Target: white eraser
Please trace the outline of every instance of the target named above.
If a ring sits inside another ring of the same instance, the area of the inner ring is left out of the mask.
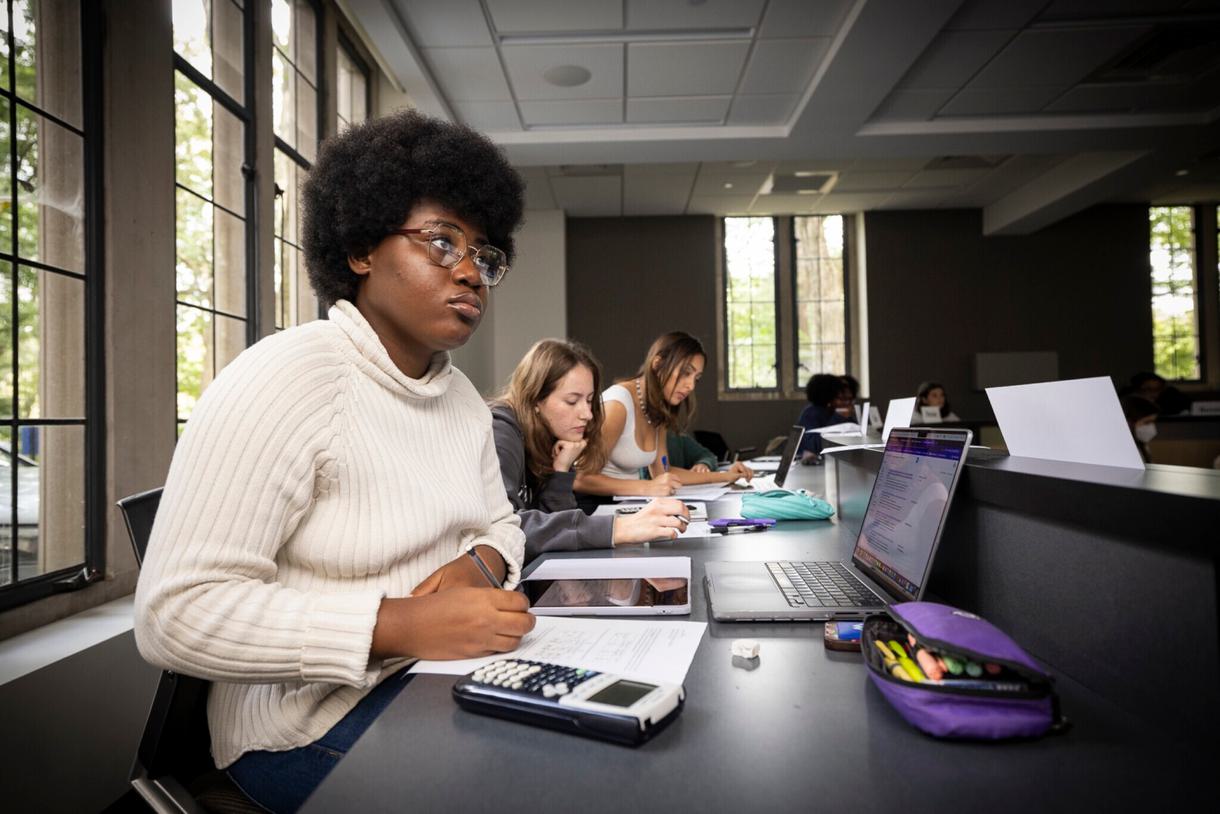
[[[760,651],[760,644],[757,640],[747,639],[737,639],[732,641],[731,646],[731,654],[734,656],[740,656],[746,658],[754,658],[758,656]]]

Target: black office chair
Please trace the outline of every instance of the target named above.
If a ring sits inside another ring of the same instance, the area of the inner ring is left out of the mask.
[[[695,430],[691,433],[696,441],[715,455],[718,461],[726,461],[730,460],[730,451],[727,443],[721,434],[715,431],[699,430]]]
[[[163,670],[131,771],[130,780],[132,787],[151,808],[160,814],[193,814],[197,812],[263,812],[261,808],[247,798],[212,761],[206,711],[209,681]],[[122,511],[138,564],[142,564],[162,491],[158,488],[121,499],[117,504]]]

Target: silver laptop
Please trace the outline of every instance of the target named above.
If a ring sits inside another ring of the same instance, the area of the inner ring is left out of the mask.
[[[890,434],[850,562],[709,562],[705,578],[712,617],[719,621],[813,621],[837,618],[855,618],[884,608],[888,603],[921,599],[973,434],[967,429],[894,429]]]

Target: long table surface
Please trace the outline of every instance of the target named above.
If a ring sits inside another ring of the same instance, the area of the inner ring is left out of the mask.
[[[941,741],[924,735],[906,724],[867,679],[860,655],[824,649],[820,623],[736,624],[709,622],[703,582],[704,563],[715,560],[846,559],[854,541],[836,522],[787,522],[768,532],[553,556],[689,556],[692,560],[692,620],[710,623],[686,679],[686,708],[670,726],[640,748],[629,748],[465,712],[451,699],[452,676],[417,675],[308,800],[303,811],[576,811],[587,812],[764,810],[769,811],[991,811],[1131,810],[1151,805],[1158,811],[1197,800],[1216,767],[1216,755],[1193,743],[1174,740],[1064,676],[1056,682],[1063,709],[1074,725],[1067,733],[1030,741],[991,743]],[[760,659],[752,670],[734,665],[729,643],[743,636],[761,641]],[[795,468],[786,486],[822,491],[822,467]],[[737,513],[735,497],[709,505],[711,517]]]

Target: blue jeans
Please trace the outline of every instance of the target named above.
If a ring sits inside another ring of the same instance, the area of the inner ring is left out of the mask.
[[[229,777],[252,800],[271,812],[295,812],[410,680],[412,676],[403,669],[377,686],[331,729],[316,741],[305,746],[285,751],[252,751],[246,753],[226,769]]]

